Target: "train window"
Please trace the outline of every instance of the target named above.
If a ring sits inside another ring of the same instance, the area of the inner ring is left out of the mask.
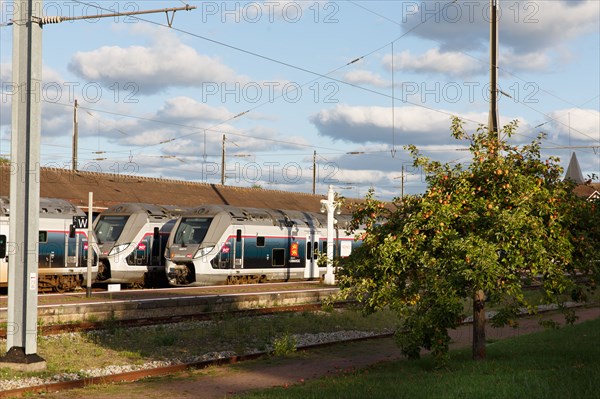
[[[323,241],[322,244],[322,254],[325,255],[327,254],[327,241]]]
[[[39,243],[46,243],[48,240],[48,232],[46,231],[39,231]]]
[[[306,255],[306,259],[311,259],[312,247],[312,242],[308,241],[307,242],[307,248]]]
[[[182,218],[175,236],[175,244],[189,245],[190,244],[200,244],[205,237],[211,222],[212,222],[212,218],[205,218],[190,217],[186,218]]]
[[[100,243],[105,242],[105,241],[110,242],[117,241],[129,217],[130,216],[119,216],[101,215],[99,220],[94,229],[96,235]]]
[[[236,241],[238,241],[238,242],[242,240],[242,230],[240,229],[238,229],[236,233]]]
[[[263,236],[257,236],[256,241],[257,239],[257,247],[264,247],[265,245],[265,237]]]
[[[313,245],[313,250],[314,248],[313,255],[313,259],[318,259],[319,253],[318,246],[318,242],[314,242]]]
[[[285,249],[273,249],[272,252],[272,265],[275,266],[285,266]]]

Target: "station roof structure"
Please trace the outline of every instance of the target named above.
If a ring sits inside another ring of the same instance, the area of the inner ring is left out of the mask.
[[[247,188],[224,185],[146,177],[133,175],[75,171],[66,169],[41,167],[40,175],[40,196],[44,197],[64,199],[81,208],[87,209],[89,192],[93,192],[94,209],[100,211],[113,205],[129,202],[137,202],[161,205],[172,205],[186,207],[197,207],[208,204],[220,204],[247,207],[307,211],[319,212],[321,206],[320,202],[326,195],[314,195],[306,193],[264,189],[260,188]],[[10,173],[18,173],[9,165],[0,165],[0,196],[9,196],[10,182]],[[348,213],[347,209],[342,209],[343,213]]]

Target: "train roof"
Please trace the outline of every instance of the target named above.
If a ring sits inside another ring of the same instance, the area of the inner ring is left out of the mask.
[[[161,220],[173,218],[189,210],[188,208],[171,205],[159,205],[143,203],[124,203],[109,207],[108,209],[102,212],[102,214],[109,215],[135,214],[139,213],[144,214],[151,220]]]
[[[68,201],[63,199],[49,198],[40,197],[40,217],[59,217],[79,215],[85,215],[82,211]],[[2,196],[0,198],[0,216],[10,216],[10,201],[8,197]]]
[[[226,213],[231,218],[233,222],[248,223],[257,223],[277,225],[321,228],[327,226],[327,216],[321,213],[293,210],[266,209],[246,207],[238,207],[222,205],[207,205],[191,209],[189,213],[182,214],[182,216],[200,215],[211,216],[215,216],[220,213]],[[350,219],[347,215],[337,215],[338,227],[342,228],[346,228]]]

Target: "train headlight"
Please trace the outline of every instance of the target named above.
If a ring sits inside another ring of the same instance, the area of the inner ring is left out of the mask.
[[[130,245],[130,243],[126,243],[128,244],[123,244],[117,245],[113,247],[109,254],[109,256],[118,254],[126,250]]]
[[[199,258],[205,256],[211,252],[214,248],[214,246],[210,246],[212,247],[205,247],[198,250],[194,256],[194,258]]]

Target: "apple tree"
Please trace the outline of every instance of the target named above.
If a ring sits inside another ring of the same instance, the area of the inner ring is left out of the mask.
[[[485,335],[486,309],[493,305],[494,315],[487,315],[493,326],[517,325],[519,313],[524,309],[533,314],[541,303],[558,303],[568,312],[564,304],[568,298],[582,300],[586,291],[581,288],[581,280],[593,286],[598,278],[597,264],[600,233],[600,218],[595,205],[575,196],[572,182],[561,180],[562,170],[555,158],[542,160],[540,156],[541,137],[522,147],[510,145],[481,127],[472,134],[467,134],[461,121],[455,117],[451,129],[453,137],[469,144],[470,158],[468,163],[441,163],[424,157],[415,146],[407,146],[416,165],[425,171],[428,188],[423,195],[395,199],[391,205],[382,203],[370,192],[362,203],[354,208],[353,229],[363,228],[362,244],[336,273],[343,296],[357,298],[367,313],[390,307],[398,313],[402,323],[396,337],[404,353],[412,358],[418,357],[422,348],[431,350],[439,365],[447,362],[450,339],[448,332],[469,316],[473,316],[473,359],[485,359]],[[503,137],[510,137],[518,126],[515,121],[502,128]],[[534,297],[525,292],[537,289],[541,294]]]

